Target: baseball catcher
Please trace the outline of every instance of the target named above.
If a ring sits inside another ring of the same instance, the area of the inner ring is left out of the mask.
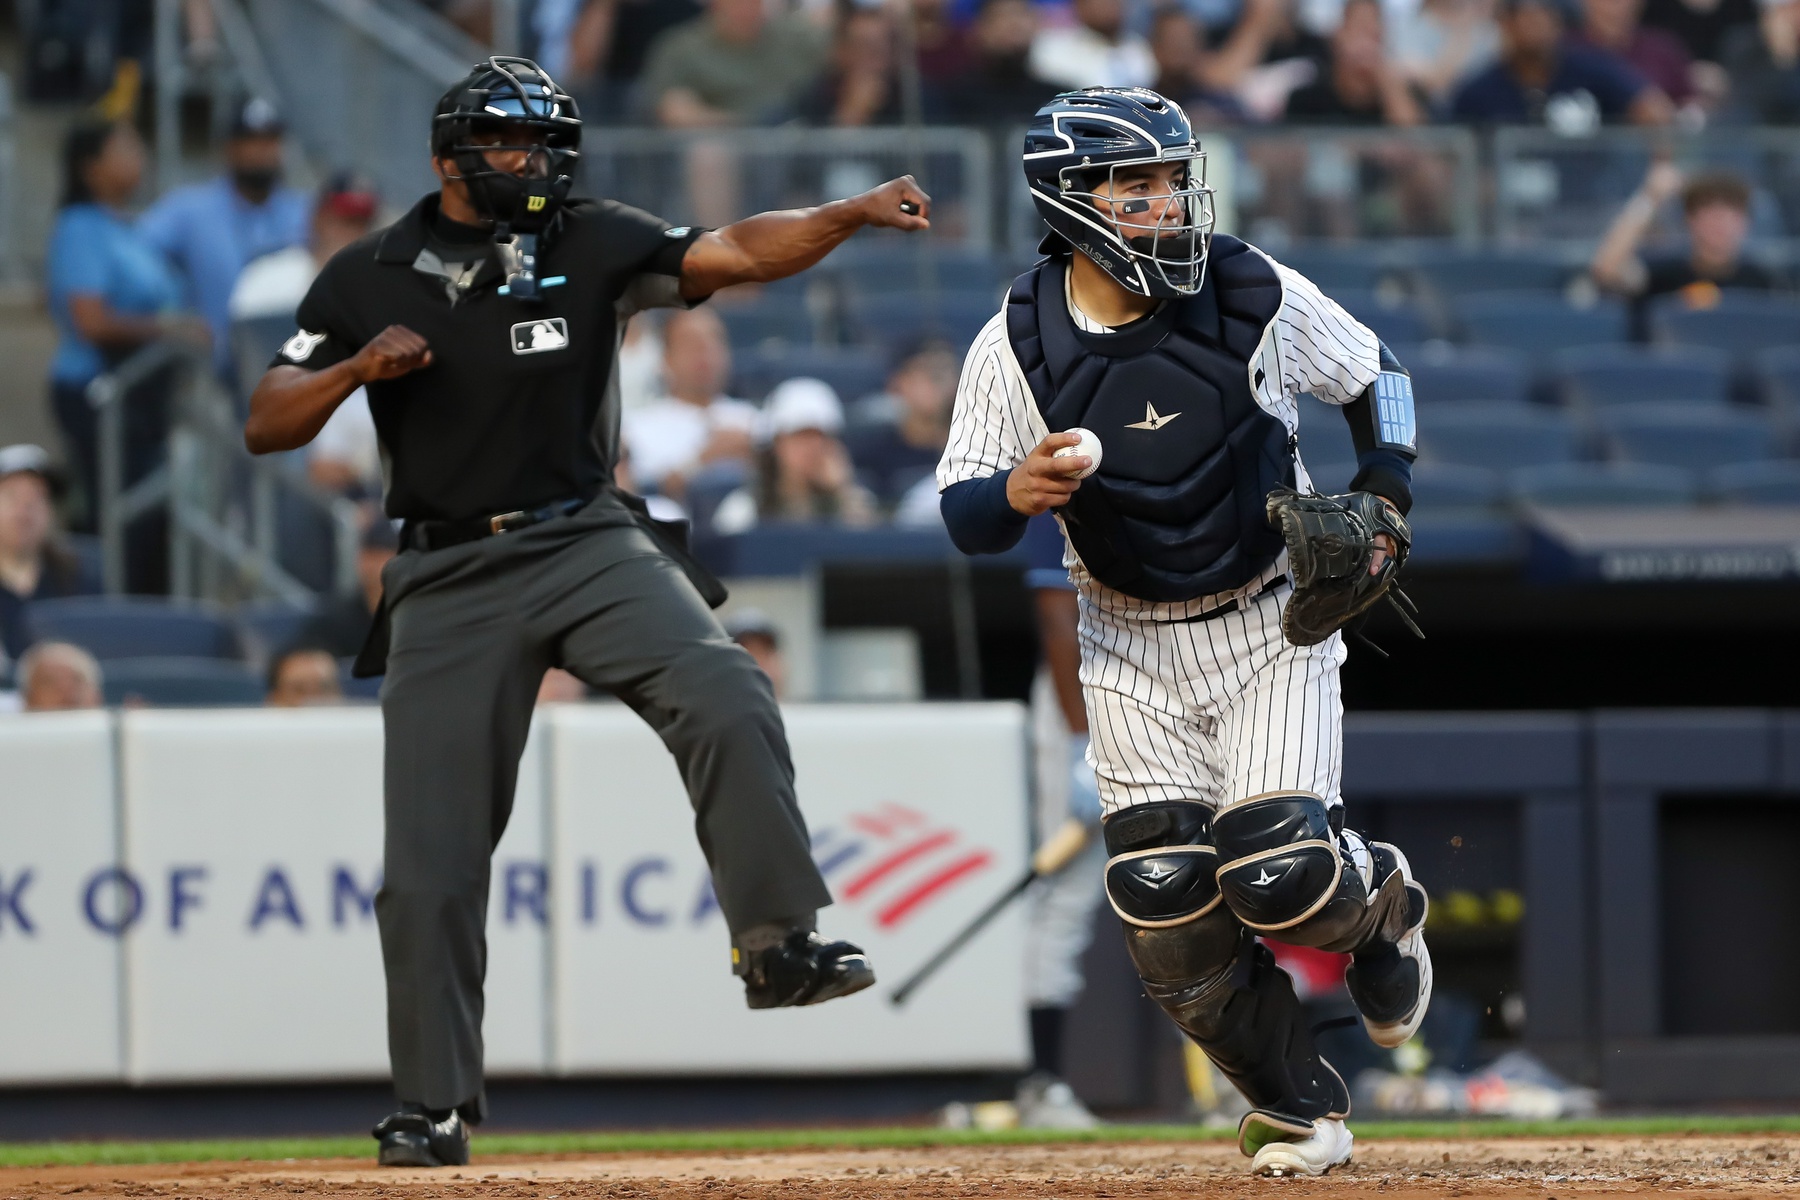
[[[1060,95],[1038,111],[1026,134],[1022,164],[1034,203],[1048,227],[1041,261],[1020,277],[968,354],[939,481],[946,525],[966,553],[1006,551],[1034,514],[1057,513],[1079,602],[1080,676],[1103,815],[1104,886],[1147,992],[1251,1101],[1238,1140],[1255,1173],[1319,1175],[1350,1159],[1349,1094],[1342,1077],[1318,1053],[1295,993],[1262,938],[1351,954],[1347,984],[1371,1039],[1392,1048],[1414,1035],[1429,1005],[1433,974],[1423,935],[1428,900],[1399,848],[1366,838],[1347,823],[1340,791],[1342,626],[1383,598],[1406,557],[1415,425],[1410,376],[1384,345],[1307,279],[1241,240],[1214,234],[1204,155],[1180,106],[1149,90],[1094,88]],[[1304,392],[1341,407],[1357,445],[1359,468],[1348,497],[1317,497],[1300,457],[1297,396]]]

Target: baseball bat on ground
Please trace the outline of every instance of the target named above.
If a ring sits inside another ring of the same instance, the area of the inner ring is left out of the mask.
[[[1086,845],[1091,835],[1089,826],[1071,818],[1039,847],[1027,872],[992,901],[891,993],[889,1002],[897,1007],[903,1005],[909,997],[1038,879],[1058,873],[1070,863]]]

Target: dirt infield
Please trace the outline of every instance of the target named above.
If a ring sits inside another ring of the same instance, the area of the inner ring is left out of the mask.
[[[47,1196],[205,1198],[232,1200],[304,1194],[410,1200],[501,1197],[534,1200],[942,1200],[1057,1200],[1266,1196],[1421,1198],[1556,1197],[1677,1194],[1684,1197],[1752,1197],[1800,1194],[1800,1135],[1767,1134],[1734,1136],[1508,1138],[1457,1140],[1360,1140],[1354,1162],[1323,1180],[1255,1180],[1244,1175],[1244,1161],[1227,1142],[1096,1143],[1024,1146],[956,1146],[763,1152],[586,1155],[563,1157],[481,1157],[469,1167],[440,1171],[380,1170],[366,1161],[341,1160],[0,1169],[0,1200],[32,1200]]]

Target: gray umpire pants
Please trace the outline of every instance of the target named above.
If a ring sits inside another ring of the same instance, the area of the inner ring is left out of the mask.
[[[441,550],[402,552],[383,573],[391,641],[381,699],[386,733],[384,881],[376,905],[386,973],[390,1059],[398,1099],[436,1109],[460,1108],[469,1119],[484,1116],[482,1022],[490,859],[510,816],[519,762],[545,668],[559,665],[592,686],[618,695],[655,729],[676,759],[693,804],[698,841],[709,863],[720,908],[733,935],[762,924],[805,918],[830,903],[794,793],[793,768],[771,684],[749,655],[730,640],[679,566],[609,497],[572,516]]]

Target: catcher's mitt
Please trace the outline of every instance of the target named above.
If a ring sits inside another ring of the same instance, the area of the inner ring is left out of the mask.
[[[1409,553],[1411,538],[1408,523],[1380,497],[1364,491],[1340,496],[1302,495],[1285,487],[1270,493],[1265,507],[1269,523],[1284,536],[1295,590],[1283,613],[1282,626],[1287,641],[1301,647],[1321,643],[1351,620],[1386,597],[1415,635],[1424,636],[1395,597],[1406,600],[1393,584]],[[1369,568],[1377,548],[1374,537],[1385,532],[1394,547],[1380,570],[1372,575]]]

